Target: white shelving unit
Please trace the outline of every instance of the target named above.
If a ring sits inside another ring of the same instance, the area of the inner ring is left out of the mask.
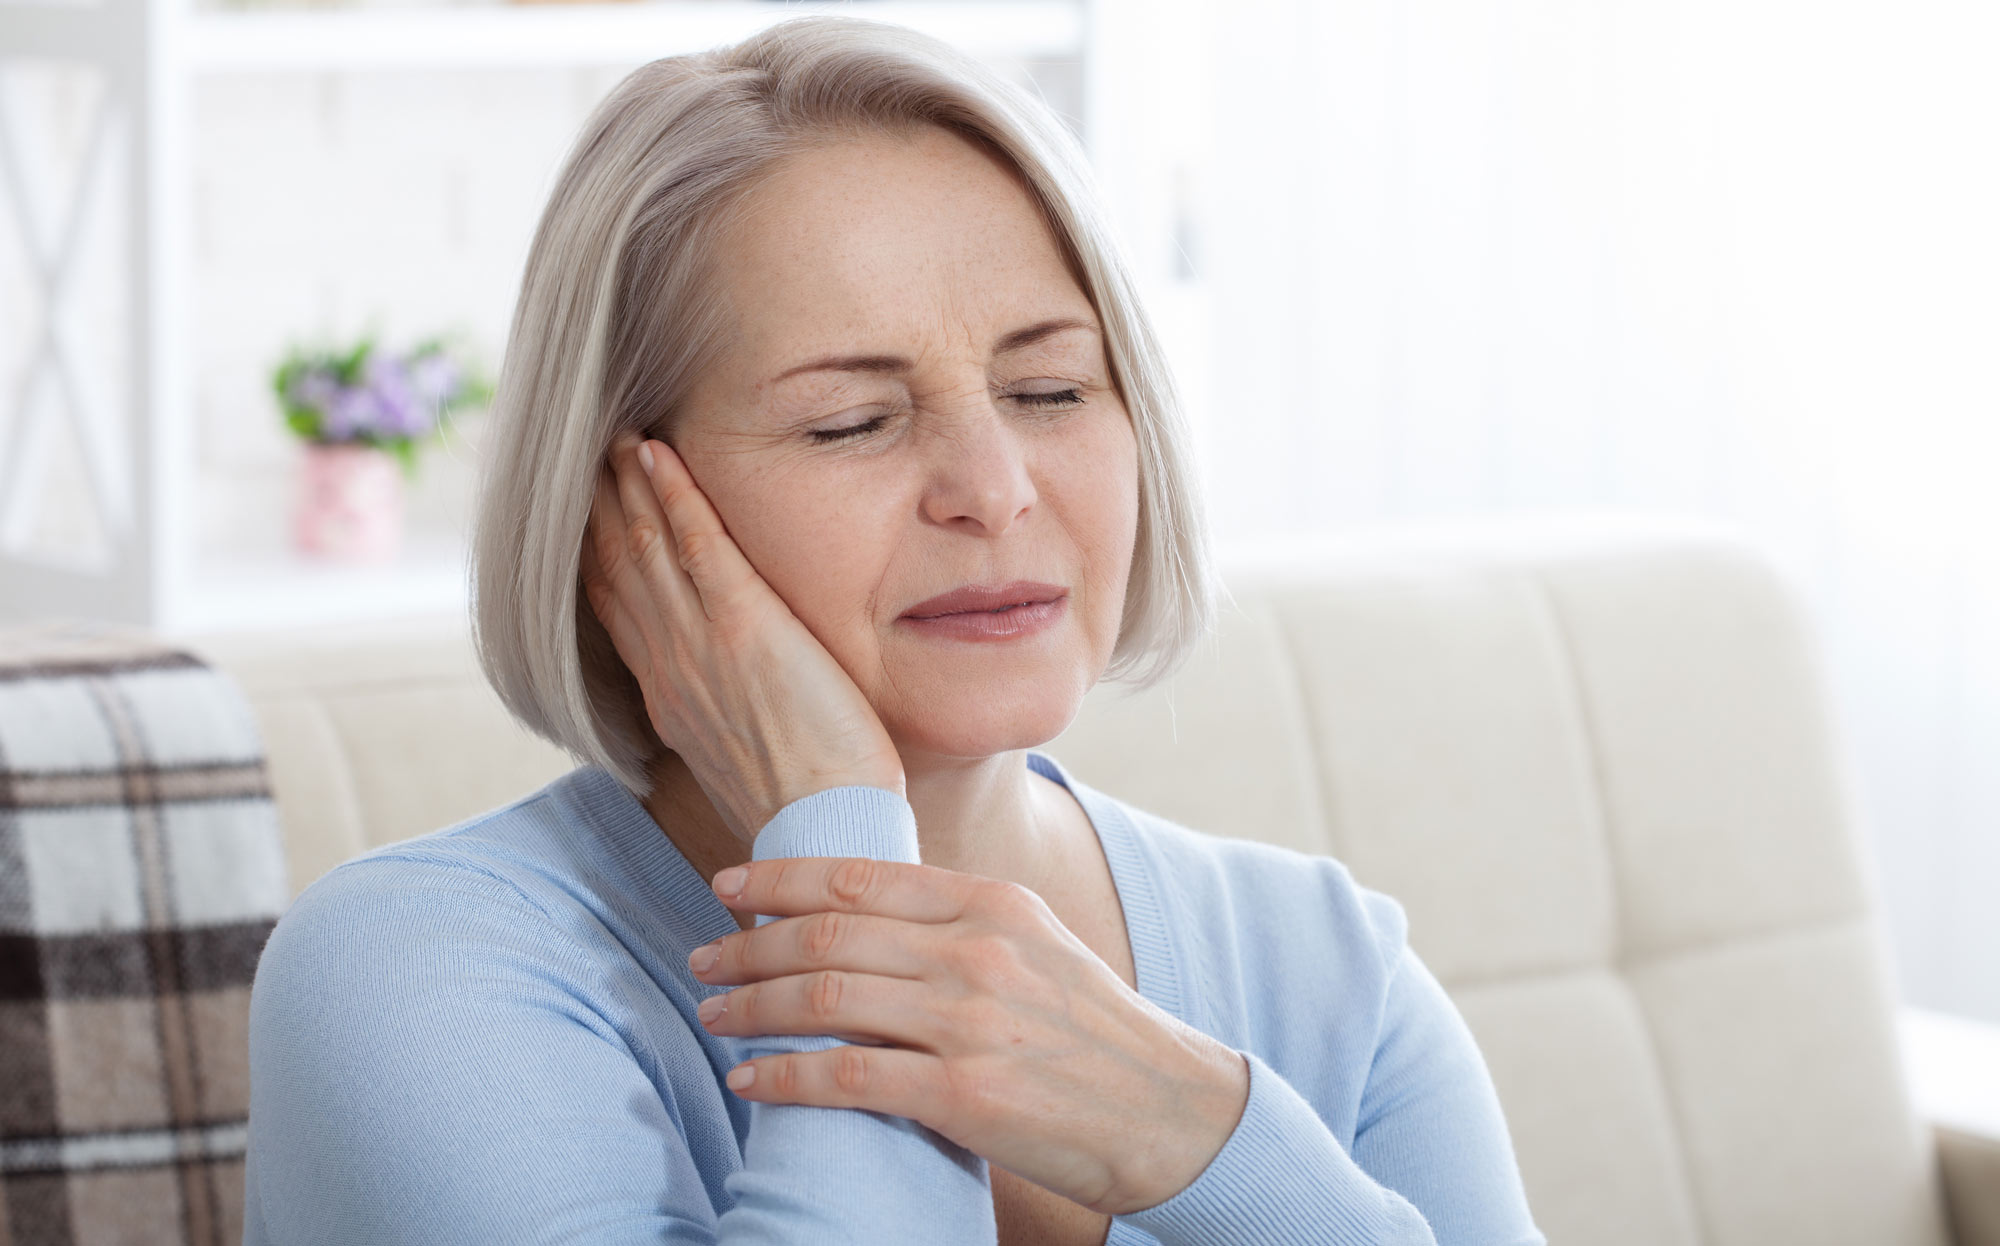
[[[280,12],[204,12],[189,17],[185,58],[190,69],[209,72],[398,68],[509,67],[634,63],[737,41],[778,20],[815,12],[841,12],[920,29],[981,54],[1032,57],[1077,55],[1082,45],[1083,11],[1075,0],[875,0],[863,4],[703,2],[641,2],[634,3],[533,5]]]
[[[19,390],[0,394],[0,622],[50,617],[116,620],[175,634],[373,618],[464,607],[464,551],[455,545],[413,545],[396,565],[379,569],[337,568],[291,559],[217,561],[198,551],[191,493],[196,461],[188,317],[191,258],[191,90],[197,75],[632,64],[737,40],[770,23],[807,13],[840,12],[918,27],[981,56],[1084,59],[1096,13],[1086,0],[879,0],[850,4],[687,0],[605,4],[270,12],[192,11],[183,0],[101,0],[81,4],[0,3],[0,60],[72,62],[103,76],[106,96],[91,133],[75,198],[48,220],[31,209],[26,164],[9,145],[14,122],[0,107],[0,213],[12,209],[42,308]],[[88,492],[109,553],[93,565],[39,554],[22,539],[38,497],[52,421],[66,419],[82,450]],[[129,289],[119,333],[123,370],[102,367],[105,343],[68,328],[60,311],[80,264],[77,223],[92,211],[110,211]],[[64,401],[31,412],[26,395],[51,385]]]

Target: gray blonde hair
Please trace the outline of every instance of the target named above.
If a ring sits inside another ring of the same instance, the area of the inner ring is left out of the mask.
[[[631,429],[659,438],[717,344],[722,311],[702,263],[765,172],[782,157],[836,134],[903,131],[929,123],[994,152],[1017,171],[1044,211],[1070,270],[1102,319],[1110,370],[1135,427],[1141,478],[1135,547],[1118,639],[1104,677],[1147,688],[1176,669],[1214,624],[1211,553],[1184,417],[1165,357],[1102,211],[1087,161],[1062,120],[1042,101],[946,43],[903,27],[851,17],[811,16],[781,22],[733,46],[652,61],[626,76],[592,112],[566,159],[533,237],[492,406],[471,548],[472,636],[485,675],[511,713],[530,731],[611,773],[641,800],[650,794],[653,768],[668,752],[652,728],[640,688],[581,592],[581,559],[596,478],[616,437]]]

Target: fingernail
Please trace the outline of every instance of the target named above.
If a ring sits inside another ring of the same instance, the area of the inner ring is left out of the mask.
[[[642,441],[637,449],[638,456],[646,472],[650,475],[654,468],[654,456],[649,441]]]
[[[744,1089],[753,1084],[756,1076],[755,1066],[746,1064],[731,1071],[726,1078],[726,1083],[731,1089],[738,1090]]]
[[[713,886],[718,895],[728,898],[734,898],[743,889],[748,873],[747,869],[739,866],[726,869],[720,872],[714,877]]]
[[[712,1022],[724,1012],[726,1006],[724,995],[716,995],[703,1000],[698,1006],[697,1010],[699,1018],[705,1023]]]
[[[690,953],[688,962],[691,971],[698,973],[706,972],[713,967],[719,956],[719,941],[699,947]]]

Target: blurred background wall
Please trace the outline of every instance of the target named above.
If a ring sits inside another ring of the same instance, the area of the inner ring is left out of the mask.
[[[2000,492],[1989,484],[2000,462],[2000,8],[1961,0],[1874,4],[1744,0],[1079,0],[1022,7],[1023,21],[1072,21],[1076,48],[990,57],[1061,110],[1089,147],[1182,378],[1201,442],[1216,532],[1227,547],[1304,533],[1558,510],[1692,513],[1738,527],[1775,553],[1806,597],[1819,630],[1908,1003],[2000,1022]],[[410,547],[398,569],[336,582],[295,563],[283,526],[299,448],[274,413],[268,372],[287,341],[378,325],[397,338],[458,326],[497,364],[529,235],[566,146],[589,109],[644,53],[627,64],[325,67],[306,53],[187,76],[184,299],[172,305],[187,412],[173,486],[187,502],[174,547],[201,584],[200,625],[254,624],[448,600],[477,468],[479,421],[457,426],[410,496]],[[15,557],[84,564],[148,514],[111,501],[132,473],[99,448],[131,436],[130,274],[149,244],[120,233],[121,166],[94,146],[108,83],[56,63],[12,58],[0,65],[1,180],[16,211],[0,215],[0,541]],[[74,232],[78,256],[52,310],[45,280]],[[0,603],[9,616],[49,610],[15,581]],[[141,142],[143,109],[103,149]],[[45,367],[51,324],[73,367]],[[73,213],[78,186],[109,205]]]
[[[2000,1021],[2000,488],[2000,6],[1942,0],[1890,5],[1779,0],[1241,0],[1209,8],[1211,94],[1194,266],[1210,285],[1201,410],[1221,530],[1237,541],[1283,531],[1558,508],[1659,510],[1705,515],[1742,528],[1781,557],[1814,609],[1895,934],[1905,990],[1914,1002]]]

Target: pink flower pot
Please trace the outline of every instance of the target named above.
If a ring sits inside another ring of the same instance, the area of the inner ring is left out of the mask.
[[[295,522],[296,543],[302,551],[314,556],[347,563],[380,563],[394,560],[400,547],[403,523],[403,481],[399,464],[388,452],[360,444],[310,444],[306,445]]]

